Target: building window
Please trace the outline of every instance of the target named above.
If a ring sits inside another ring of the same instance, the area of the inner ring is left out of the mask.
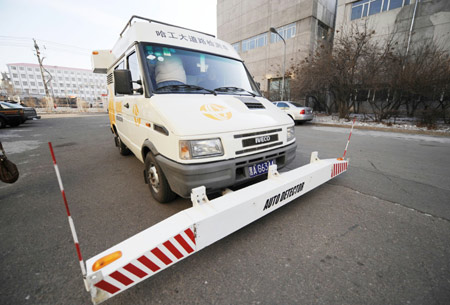
[[[18,78],[18,74],[14,73],[12,74],[13,78]]]
[[[15,70],[14,71],[18,69],[14,66],[11,66],[11,70]]]
[[[21,85],[20,84],[20,82],[18,81],[14,81],[14,85],[17,86]]]
[[[26,78],[26,74],[21,74],[21,78]]]
[[[36,85],[35,82],[30,82],[31,87],[32,86],[35,86]]]
[[[240,52],[240,43],[239,42],[237,43],[232,44],[233,48],[237,51],[235,52]]]
[[[32,68],[28,67],[27,69],[28,71],[32,71]]]
[[[25,68],[21,66],[20,68],[19,66],[19,70],[24,71],[25,69]]]
[[[277,101],[281,100],[282,79],[283,78],[274,78],[268,80],[269,84],[268,83],[269,95],[269,99],[272,101]],[[284,89],[285,93],[283,97],[284,100],[290,100],[290,78],[285,78],[285,87]]]
[[[323,23],[319,21],[318,20],[317,35],[317,39],[320,40],[328,40],[329,31],[329,27]]]
[[[405,6],[410,4],[410,0],[360,0],[352,4],[351,16],[351,20],[359,19],[365,17],[372,15],[389,10],[391,10]],[[416,0],[419,1],[421,0]]]
[[[266,44],[267,46],[267,33],[265,33],[250,38],[242,41],[242,51],[244,52],[253,49],[265,46]]]
[[[24,81],[23,83],[22,81],[23,86],[28,86],[28,82]]]
[[[293,24],[289,24],[276,29],[279,34],[286,40],[295,36],[296,32],[296,23],[291,23]],[[274,33],[269,33],[271,34],[270,39],[271,43],[275,43],[282,40],[281,39],[280,36]]]
[[[233,48],[237,51],[235,52],[240,52],[241,50],[241,43],[239,42],[234,43],[232,44]]]

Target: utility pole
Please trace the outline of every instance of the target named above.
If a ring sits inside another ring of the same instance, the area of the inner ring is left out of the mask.
[[[35,39],[33,39],[34,43],[34,46],[36,51],[36,55],[39,63],[41,75],[43,82],[46,95],[48,101],[50,101],[52,102],[47,105],[51,108],[53,105],[49,105],[52,104],[54,102],[50,96],[46,80],[45,80],[43,63],[42,63],[44,58],[41,59],[40,54],[39,47]]]

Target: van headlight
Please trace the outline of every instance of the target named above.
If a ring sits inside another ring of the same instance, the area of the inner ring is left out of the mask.
[[[293,140],[294,138],[295,140],[295,127],[293,126],[287,128],[287,142],[289,142]]]
[[[215,139],[191,140],[180,140],[179,144],[179,148],[180,158],[184,160],[188,160],[198,158],[203,158],[223,155],[223,147],[220,138],[213,138]]]

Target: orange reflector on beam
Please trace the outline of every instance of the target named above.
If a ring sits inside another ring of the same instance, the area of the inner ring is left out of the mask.
[[[94,272],[108,265],[118,259],[122,256],[122,252],[121,251],[117,251],[115,252],[103,257],[95,262],[92,267],[92,269]]]
[[[100,53],[97,51],[93,51],[92,54],[94,55],[98,55]]]

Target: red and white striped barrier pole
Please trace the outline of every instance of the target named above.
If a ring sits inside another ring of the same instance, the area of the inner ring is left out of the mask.
[[[349,136],[344,152],[342,159],[342,160],[345,159],[346,154],[350,140],[352,133],[356,118],[356,116],[353,120],[352,126],[351,129]]]
[[[58,166],[55,157],[53,149],[51,142],[48,142],[51,154],[53,161],[56,174],[61,192],[64,202],[67,214],[70,227],[73,238],[77,253],[82,273],[84,280],[86,277],[86,270],[84,262],[81,253],[77,236],[73,220],[72,219],[69,208],[65,193],[62,182]]]

